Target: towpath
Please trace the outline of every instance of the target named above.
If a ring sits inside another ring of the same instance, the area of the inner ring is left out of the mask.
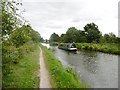
[[[48,71],[46,68],[43,55],[42,50],[40,47],[40,57],[39,61],[40,65],[40,86],[39,84],[40,88],[52,88],[50,83],[50,79]]]

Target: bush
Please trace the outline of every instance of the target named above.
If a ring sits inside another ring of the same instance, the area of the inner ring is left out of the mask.
[[[9,41],[4,41],[2,44],[2,59],[3,65],[9,63],[14,62],[18,62],[16,61],[20,58],[17,57],[19,57],[18,52],[16,47],[12,45],[13,44]]]
[[[15,83],[20,83],[18,82],[12,81],[14,80],[14,75],[19,75],[16,73],[14,71],[16,70],[17,73],[17,71],[16,68],[13,67],[19,67],[19,64],[20,66],[21,62],[23,62],[23,64],[26,64],[22,61],[27,60],[27,61],[24,62],[27,62],[29,60],[30,61],[29,59],[25,59],[26,55],[28,55],[28,54],[36,50],[37,49],[39,48],[37,47],[38,45],[32,41],[26,42],[24,45],[17,48],[16,48],[10,40],[5,40],[7,41],[3,41],[2,46],[3,46],[2,49],[2,69],[3,67],[2,71],[2,75],[3,81],[2,80],[3,86],[4,87],[12,87],[10,86],[16,87],[13,85],[17,85]],[[22,72],[22,69],[20,68],[18,69],[21,69]],[[36,53],[34,52],[35,54],[36,56]],[[30,63],[26,63],[27,64],[31,63],[29,62]],[[35,62],[34,60],[33,62]],[[15,82],[13,83],[11,82]],[[25,68],[26,70],[26,67]],[[26,77],[25,78],[26,80]]]
[[[35,50],[36,46],[36,44],[32,41],[30,41],[24,44],[24,45],[19,47],[18,50],[19,54],[19,58],[23,58],[27,53],[32,52]]]
[[[3,72],[3,76],[6,75],[10,75],[8,74],[12,73],[12,67],[11,66],[15,64],[18,64],[21,57],[22,59],[25,55],[26,57],[26,54],[30,53],[28,52],[33,52],[35,49],[36,48],[36,44],[34,43],[32,42],[34,41],[30,41],[26,43],[22,46],[18,48],[16,48],[10,40],[5,40],[7,41],[3,41],[2,44],[2,64]]]

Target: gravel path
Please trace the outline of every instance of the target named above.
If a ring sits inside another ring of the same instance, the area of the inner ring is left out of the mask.
[[[40,55],[40,88],[52,88],[50,83],[50,79],[48,71],[46,68],[43,56],[42,49],[39,50],[41,50]]]

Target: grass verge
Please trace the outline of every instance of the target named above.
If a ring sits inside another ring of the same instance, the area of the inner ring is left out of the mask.
[[[26,53],[26,54],[23,58],[19,59],[19,63],[16,64],[12,63],[9,64],[12,70],[11,69],[12,73],[10,73],[5,76],[3,76],[3,88],[38,88],[39,86],[39,79],[38,75],[39,65],[39,56],[40,50],[38,46],[37,46],[35,50],[32,52]]]
[[[46,66],[49,72],[51,80],[52,87],[55,88],[81,88],[86,89],[87,87],[87,85],[81,83],[75,72],[70,68],[66,68],[65,70],[59,60],[55,57],[51,50],[49,50],[45,47],[41,45],[40,45],[42,48],[44,56]]]

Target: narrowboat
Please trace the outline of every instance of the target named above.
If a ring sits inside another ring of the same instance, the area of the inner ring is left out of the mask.
[[[69,51],[77,51],[77,49],[75,43],[66,43],[68,44],[63,43],[65,44],[61,44],[57,47],[60,49],[66,50]]]

